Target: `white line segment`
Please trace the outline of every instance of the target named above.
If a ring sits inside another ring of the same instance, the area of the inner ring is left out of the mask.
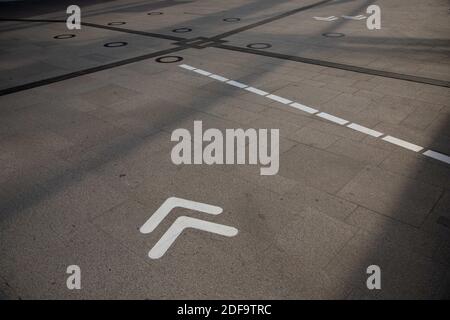
[[[357,124],[356,123],[352,123],[346,126],[354,130],[370,135],[374,137],[379,137],[383,135],[384,134],[380,132]]]
[[[301,104],[296,102],[290,104],[291,107],[295,108],[308,113],[313,114],[318,112],[318,110]]]
[[[382,138],[382,140],[383,140],[391,143],[416,152],[420,151],[424,148],[423,147],[410,143],[401,139],[396,138],[392,136],[389,135]]]
[[[423,153],[424,155],[435,159],[446,163],[449,164],[450,164],[450,157],[441,153],[430,150],[428,150]]]
[[[243,84],[243,83],[232,80],[230,80],[226,82],[227,84],[240,88],[245,88],[249,86],[245,84]]]
[[[269,93],[265,91],[252,87],[248,87],[244,89],[246,90],[259,95],[264,96],[268,95]]]
[[[215,74],[211,74],[210,76],[209,74],[209,77],[219,81],[225,82],[230,80],[229,79]]]
[[[191,70],[202,75],[208,76],[212,74],[211,73],[201,69],[193,69],[195,70]]]
[[[290,100],[276,95],[270,94],[271,95],[267,95],[266,97],[273,100],[284,104],[289,104],[293,102]]]
[[[180,67],[188,70],[192,70],[191,71],[196,69],[197,68],[184,64],[178,66],[180,66]]]
[[[346,120],[332,115],[324,112],[319,112],[321,113],[316,114],[316,116],[320,117],[338,124],[341,125],[343,125],[349,122]]]

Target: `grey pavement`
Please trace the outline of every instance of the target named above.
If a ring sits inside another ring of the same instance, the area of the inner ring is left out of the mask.
[[[0,299],[450,299],[450,164],[445,161],[450,153],[450,26],[448,22],[448,3],[437,0],[319,1],[232,0],[160,1],[115,0],[82,4],[82,30],[67,30],[65,6],[42,6],[16,12],[13,4],[0,4],[0,219]],[[175,165],[171,159],[171,133],[180,127],[193,131],[194,120],[201,120],[205,129],[264,128],[280,129],[280,168],[276,175],[261,176],[258,165]],[[160,259],[150,259],[147,254],[176,219],[183,215],[237,228],[238,234],[232,238],[187,228]],[[202,69],[383,133],[379,138],[186,69],[178,67],[183,64]],[[216,216],[176,207],[151,234],[143,234],[138,230],[168,197],[177,197],[219,206],[224,212]],[[382,29],[368,31],[365,20],[347,20],[340,16],[364,14],[371,3],[382,9]],[[68,290],[66,268],[77,264],[81,270],[81,290]],[[377,264],[381,270],[381,290],[368,290],[366,268]],[[388,135],[424,148],[416,152],[383,139]],[[216,42],[203,47],[188,43],[199,36]],[[181,57],[179,62],[162,63],[157,59],[168,56]],[[248,44],[269,43],[269,49],[249,49]],[[423,153],[427,150],[440,153],[442,161]],[[340,18],[330,22],[313,19],[333,15]],[[104,47],[111,42],[125,42],[121,47]],[[323,33],[343,33],[342,37],[324,37]],[[54,39],[60,34],[74,34],[70,39]],[[189,28],[190,32],[172,32],[180,28]]]

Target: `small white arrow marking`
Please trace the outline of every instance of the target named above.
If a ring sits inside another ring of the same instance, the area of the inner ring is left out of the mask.
[[[220,224],[210,222],[198,219],[185,216],[179,216],[176,220],[169,228],[149,252],[148,256],[152,259],[157,259],[161,258],[182,232],[187,228],[191,228],[205,231],[214,233],[225,236],[230,237],[237,235],[238,231],[236,228]]]
[[[316,20],[321,21],[333,21],[338,19],[338,18],[334,16],[331,16],[327,17],[312,17]]]
[[[362,20],[366,18],[364,15],[351,16],[347,16],[343,15],[342,17],[345,19],[356,20]]]
[[[140,231],[141,233],[146,234],[151,233],[170,212],[170,211],[176,207],[180,207],[189,209],[199,211],[210,214],[215,215],[222,213],[223,209],[219,207],[199,202],[184,199],[176,197],[171,197],[166,200],[150,218],[141,226]]]

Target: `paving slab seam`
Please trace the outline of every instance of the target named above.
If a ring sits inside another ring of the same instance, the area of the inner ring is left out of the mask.
[[[214,47],[221,49],[264,56],[273,58],[298,62],[320,66],[365,74],[382,77],[395,79],[417,83],[425,84],[442,87],[450,88],[450,82],[448,81],[405,74],[381,70],[378,70],[369,68],[323,60],[302,57],[283,54],[275,52],[264,51],[260,50],[224,44],[219,44]]]
[[[411,151],[419,153],[427,157],[432,158],[438,161],[450,164],[450,156],[430,149],[423,151],[424,147],[418,145],[396,137],[374,130],[350,121],[316,109],[277,95],[271,94],[266,94],[267,92],[246,84],[233,80],[217,80],[233,86],[262,96],[272,100],[321,118],[322,119],[333,123],[337,125],[344,126],[348,128],[373,137],[376,138],[380,138],[384,141]],[[192,72],[215,79],[228,79],[228,78],[185,64],[180,64],[179,67]]]

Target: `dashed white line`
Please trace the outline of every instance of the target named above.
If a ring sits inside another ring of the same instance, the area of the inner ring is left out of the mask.
[[[448,164],[450,164],[450,157],[441,153],[435,151],[429,150],[426,151],[422,154],[424,155],[433,158],[440,161],[444,162]]]
[[[300,110],[311,114],[314,114],[318,112],[318,110],[301,104],[296,102],[292,103],[289,105],[292,107]]]
[[[377,138],[383,135],[384,134],[380,132],[357,124],[356,123],[352,123],[346,126],[354,130],[370,135]]]
[[[184,64],[180,65],[178,66],[180,67],[188,70],[192,70],[191,71],[196,69],[197,68]]]
[[[275,95],[271,94],[267,95],[266,97],[270,99],[284,104],[288,104],[292,103],[292,101],[288,99]]]
[[[230,80],[229,79],[215,74],[211,74],[210,76],[209,74],[209,77],[219,81],[225,82]]]
[[[259,95],[264,96],[270,99],[290,106],[294,108],[317,116],[337,124],[342,125],[349,124],[346,127],[374,137],[379,138],[384,135],[384,133],[365,127],[355,123],[349,123],[349,121],[341,118],[318,110],[290,100],[247,85],[237,81],[231,80],[226,78],[182,63],[179,67],[180,67],[212,78]],[[415,152],[423,151],[423,147],[389,135],[384,136],[380,139]],[[428,150],[422,153],[422,154],[428,157],[450,164],[450,157],[444,154],[432,150]]]
[[[408,149],[412,151],[418,152],[422,150],[423,148],[423,147],[410,143],[401,139],[396,138],[392,136],[389,135],[382,138],[382,140],[383,140],[402,147]]]
[[[338,124],[341,125],[343,125],[349,122],[346,120],[332,115],[324,112],[319,112],[321,113],[316,114],[316,116],[320,117]]]
[[[259,95],[264,96],[268,95],[269,93],[265,91],[252,87],[248,87],[244,89],[246,90]]]
[[[248,85],[232,80],[230,80],[226,82],[227,84],[240,88],[244,88],[248,87]]]
[[[201,69],[193,69],[195,70],[191,70],[202,75],[208,76],[212,74],[211,73]]]

